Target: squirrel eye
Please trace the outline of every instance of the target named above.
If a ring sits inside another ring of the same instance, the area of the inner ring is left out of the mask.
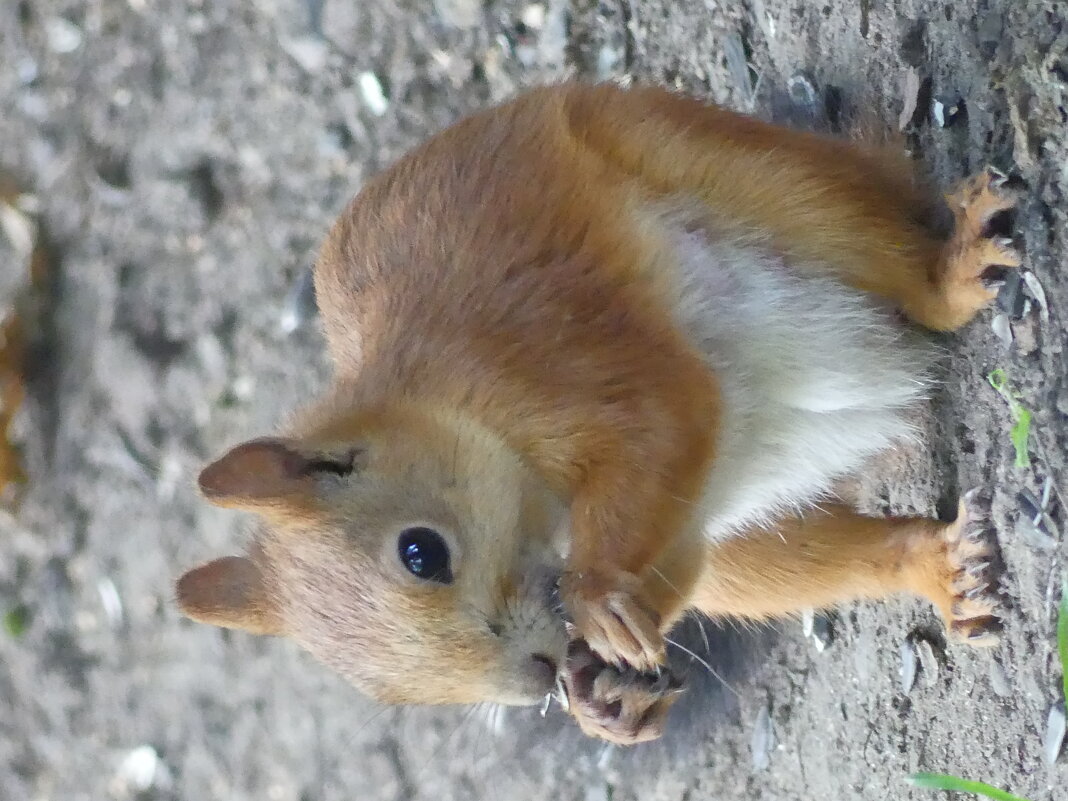
[[[398,554],[403,564],[409,572],[420,578],[446,584],[451,583],[453,579],[450,564],[450,557],[448,547],[442,536],[434,530],[423,527],[415,527],[404,530],[400,535],[398,541]]]

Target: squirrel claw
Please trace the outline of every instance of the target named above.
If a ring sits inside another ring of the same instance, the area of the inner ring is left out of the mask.
[[[950,635],[957,640],[979,648],[997,645],[1004,627],[1000,614],[1000,603],[997,595],[999,572],[994,533],[987,524],[987,516],[975,493],[968,493],[960,502],[957,519],[944,527],[942,535],[945,551],[946,568],[948,575],[944,590],[948,597],[943,603]]]

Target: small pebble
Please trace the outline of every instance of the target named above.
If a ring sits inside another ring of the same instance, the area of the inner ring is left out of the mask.
[[[930,688],[937,684],[940,666],[931,643],[924,638],[916,638],[915,647],[920,669],[920,677],[925,687]]]
[[[596,71],[598,80],[607,81],[622,71],[625,58],[625,53],[623,49],[610,43],[605,43],[598,52]]]
[[[815,649],[821,653],[833,643],[834,635],[832,622],[828,617],[822,614],[817,614],[813,609],[804,609],[801,613],[802,634],[807,638],[811,638]]]
[[[1039,307],[1040,313],[1040,317],[1043,323],[1049,323],[1049,314],[1046,297],[1044,289],[1038,279],[1032,271],[1023,271],[1022,275],[1025,285]]]
[[[802,634],[806,637],[811,637],[813,633],[814,623],[814,609],[806,608],[801,613]]]
[[[751,751],[753,768],[756,773],[769,768],[771,754],[775,745],[775,739],[769,706],[765,705],[758,712],[751,739]]]
[[[149,745],[143,745],[130,751],[122,761],[115,775],[115,783],[121,793],[132,795],[144,793],[160,782],[166,771],[155,749]]]
[[[932,115],[936,124],[941,128],[947,128],[953,125],[961,113],[964,106],[961,98],[956,97],[954,98],[935,98],[932,102]]]
[[[992,318],[991,325],[992,330],[998,338],[1007,348],[1013,344],[1014,338],[1008,315],[1004,313],[998,313]]]
[[[1049,765],[1055,764],[1060,754],[1065,737],[1066,729],[1066,717],[1063,703],[1057,703],[1049,711],[1046,728],[1043,740],[1043,752],[1045,760]]]
[[[918,656],[914,645],[910,638],[905,638],[902,642],[900,648],[900,663],[899,670],[900,686],[903,693],[909,694],[914,686],[918,670]]]
[[[285,51],[305,72],[312,73],[320,72],[326,66],[329,50],[327,44],[323,39],[315,36],[304,36],[298,38],[286,39],[282,41],[282,46]]]
[[[194,13],[187,15],[186,24],[188,32],[194,36],[202,34],[206,32],[208,28],[208,18],[204,13]]]
[[[992,690],[997,695],[1003,698],[1012,696],[1012,689],[1007,674],[1003,665],[995,659],[989,660],[988,676]]]
[[[806,75],[799,73],[788,79],[787,87],[790,98],[798,107],[807,111],[816,109],[818,101],[818,93],[813,83]]]
[[[81,46],[83,38],[83,31],[70,21],[62,17],[53,17],[45,21],[44,27],[46,38],[49,48],[57,54],[67,54],[75,51]]]
[[[306,268],[300,274],[288,293],[279,321],[279,327],[284,334],[291,334],[305,326],[318,312],[315,293],[313,270]]]
[[[33,58],[25,57],[19,60],[16,65],[16,72],[19,83],[24,86],[32,84],[37,78],[39,74],[39,69],[37,63]]]
[[[364,71],[358,75],[358,84],[364,104],[374,116],[381,116],[386,113],[389,104],[384,92],[381,82],[375,73],[371,71]]]
[[[124,612],[122,602],[115,584],[111,578],[106,577],[97,581],[97,590],[101,600],[101,604],[109,623],[114,629],[122,624]]]
[[[20,259],[26,257],[32,252],[36,238],[36,227],[32,219],[16,207],[0,201],[0,232],[8,241]]]
[[[820,654],[832,645],[834,637],[833,627],[829,618],[824,615],[815,615],[813,622],[812,635],[813,645]]]
[[[526,6],[523,10],[520,17],[523,24],[528,28],[535,31],[539,31],[544,27],[546,20],[546,11],[545,6],[539,3],[533,3]]]
[[[246,374],[235,377],[230,386],[230,390],[237,401],[242,402],[248,402],[252,397],[255,391],[255,379],[251,376]]]

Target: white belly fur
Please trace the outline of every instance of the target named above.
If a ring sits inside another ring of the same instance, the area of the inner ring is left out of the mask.
[[[673,234],[677,271],[675,311],[680,325],[714,370],[721,385],[723,410],[717,453],[703,496],[706,537],[720,540],[754,525],[770,524],[781,513],[811,506],[827,494],[833,481],[856,470],[866,458],[912,433],[906,411],[926,394],[929,349],[873,297],[814,270],[800,270],[767,248],[676,228]]]

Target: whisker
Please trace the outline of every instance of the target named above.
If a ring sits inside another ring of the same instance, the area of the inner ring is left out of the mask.
[[[668,587],[674,591],[679,598],[684,598],[683,594],[667,579],[659,569],[654,566],[650,566],[650,570],[658,576]]]
[[[433,766],[435,762],[445,748],[450,745],[458,733],[462,728],[473,720],[476,712],[484,705],[477,704],[472,706],[463,714],[455,727],[432,752],[426,761],[422,770],[417,774],[416,779],[422,779]]]
[[[355,738],[369,726],[373,722],[387,712],[391,710],[391,707],[383,705],[360,725],[350,736],[350,743],[355,742]]]
[[[696,622],[704,644],[705,649],[705,653],[710,653],[711,649],[709,640],[704,625],[706,618],[701,613],[694,610],[693,613],[693,618]]]
[[[692,651],[679,643],[668,638],[664,638],[667,643],[678,648],[707,669],[709,673],[740,700],[742,697],[740,693],[715,670],[708,662]]]

